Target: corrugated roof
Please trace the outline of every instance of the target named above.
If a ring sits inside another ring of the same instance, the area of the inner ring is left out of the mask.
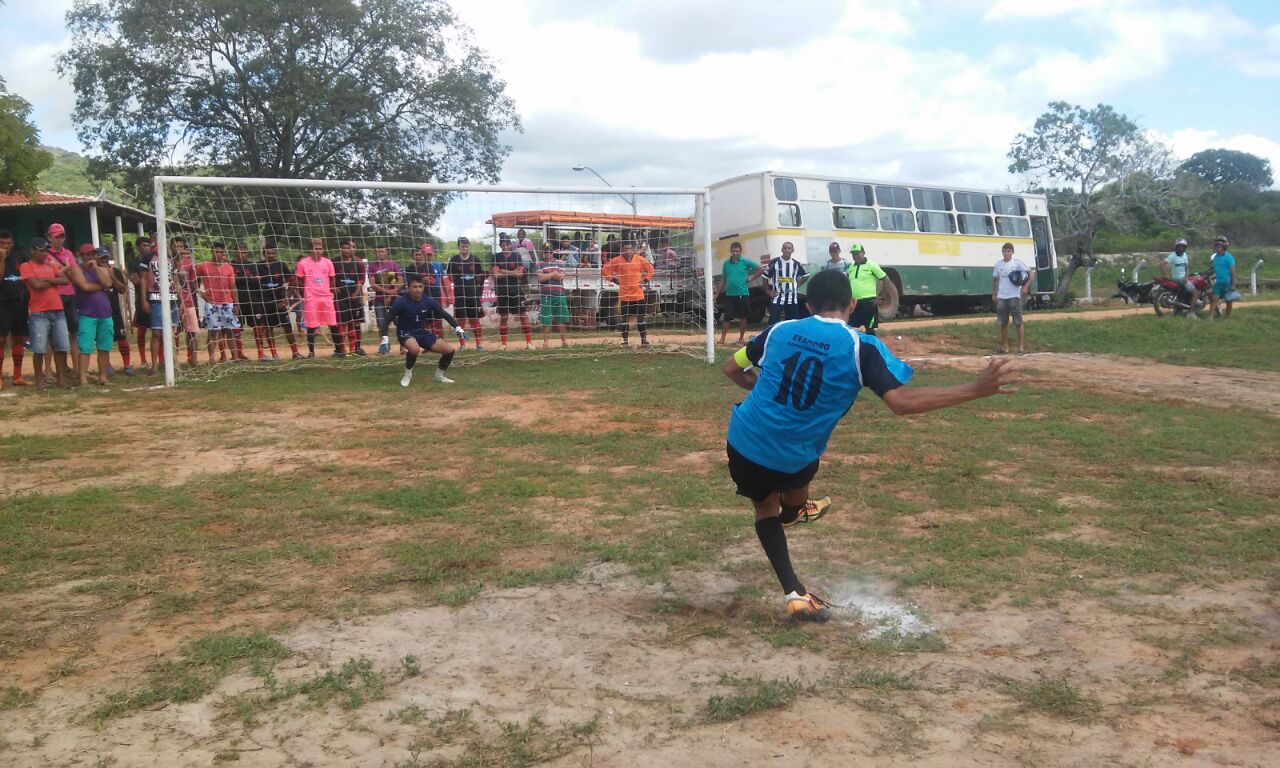
[[[42,205],[91,204],[111,201],[101,201],[95,197],[44,192],[38,192],[33,199],[21,194],[11,193],[0,193],[0,207]]]

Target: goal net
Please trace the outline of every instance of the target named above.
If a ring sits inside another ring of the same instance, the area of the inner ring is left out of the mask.
[[[455,365],[493,360],[610,353],[681,352],[712,360],[712,336],[708,311],[711,281],[705,263],[708,208],[701,189],[476,186],[382,182],[160,177],[156,178],[157,248],[148,288],[167,344],[166,383],[213,379],[241,371],[267,371],[316,366],[401,365],[396,324],[387,322],[390,305],[418,279],[469,334]],[[438,328],[444,338],[455,341],[453,330]]]

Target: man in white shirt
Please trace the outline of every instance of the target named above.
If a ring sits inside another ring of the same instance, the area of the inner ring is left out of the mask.
[[[1193,282],[1189,280],[1189,266],[1190,260],[1186,253],[1188,244],[1185,239],[1180,238],[1175,241],[1174,251],[1167,256],[1160,262],[1160,268],[1164,277],[1171,279],[1179,284],[1190,293],[1190,306],[1197,306],[1199,291]],[[1188,312],[1186,316],[1192,319],[1197,319],[1195,312]]]
[[[992,299],[996,305],[1001,337],[998,353],[1008,354],[1008,327],[1011,317],[1016,328],[1018,347],[1018,354],[1026,354],[1022,312],[1023,299],[1028,293],[1034,274],[1022,261],[1013,258],[1014,248],[1013,243],[1005,243],[1002,247],[1002,260],[997,262],[993,271],[992,288]]]

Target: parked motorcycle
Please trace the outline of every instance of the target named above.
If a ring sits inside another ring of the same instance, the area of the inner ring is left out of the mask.
[[[1198,315],[1209,311],[1210,271],[1190,275],[1189,279],[1198,291],[1197,301],[1192,306],[1190,293],[1182,284],[1171,279],[1160,276],[1155,278],[1151,294],[1151,302],[1157,315],[1163,316],[1169,314],[1176,316],[1184,315],[1189,312]]]
[[[1117,293],[1111,297],[1122,299],[1127,303],[1144,304],[1151,303],[1152,290],[1154,285],[1153,281],[1142,283],[1130,280],[1118,279],[1117,284]]]

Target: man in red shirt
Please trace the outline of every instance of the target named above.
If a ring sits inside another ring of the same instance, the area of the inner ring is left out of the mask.
[[[63,306],[58,289],[62,285],[71,285],[66,273],[70,268],[52,260],[49,241],[36,237],[32,242],[30,260],[19,265],[19,273],[28,293],[29,338],[35,361],[35,384],[38,389],[45,388],[45,359],[51,343],[54,351],[53,361],[56,366],[58,386],[63,386],[67,368],[67,354],[70,350],[70,343]]]
[[[219,362],[227,362],[229,352],[234,353],[233,333],[239,331],[241,327],[236,311],[237,300],[234,268],[228,263],[225,245],[216,241],[212,247],[212,261],[200,263],[195,269],[198,295],[205,300],[205,323],[208,334],[207,344],[211,365],[216,344],[220,349]],[[242,353],[234,356],[238,360],[248,360]]]

